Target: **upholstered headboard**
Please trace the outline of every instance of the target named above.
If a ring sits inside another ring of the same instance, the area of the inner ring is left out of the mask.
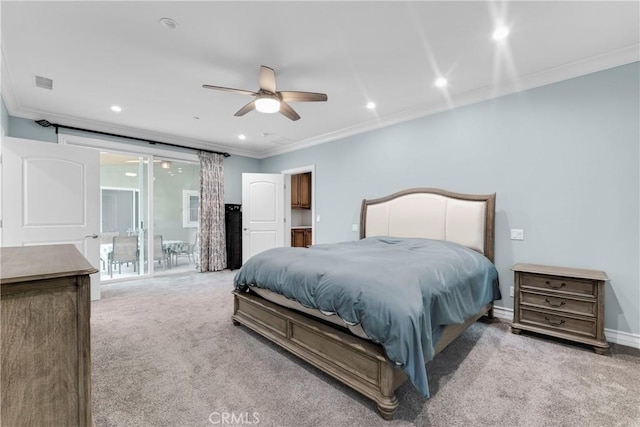
[[[398,192],[381,198],[362,201],[360,221],[360,238],[371,236],[416,237],[451,241],[468,247],[482,253],[493,262],[494,252],[494,233],[495,193],[486,195],[475,195],[461,194],[433,188],[415,188]]]

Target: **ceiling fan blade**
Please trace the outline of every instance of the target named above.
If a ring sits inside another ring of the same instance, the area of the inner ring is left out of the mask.
[[[260,69],[259,80],[259,85],[260,89],[267,91],[274,94],[276,93],[276,87],[275,72],[272,68],[262,65]]]
[[[256,93],[251,91],[239,89],[224,87],[209,85],[205,84],[201,86],[204,88],[217,90],[233,92],[245,95],[256,95]]]
[[[244,115],[249,112],[255,109],[255,99],[244,106],[234,114],[234,115],[239,117]]]
[[[280,113],[282,114],[293,121],[300,119],[300,116],[294,111],[292,107],[285,102],[281,102],[280,105]]]
[[[283,91],[278,93],[282,100],[286,102],[306,102],[323,101],[327,101],[328,98],[326,94],[322,93],[305,92],[295,91]]]

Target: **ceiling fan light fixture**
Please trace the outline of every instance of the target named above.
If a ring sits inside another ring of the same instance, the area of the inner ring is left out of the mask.
[[[257,111],[264,113],[277,113],[280,109],[280,100],[273,96],[260,96],[255,101],[255,107]]]

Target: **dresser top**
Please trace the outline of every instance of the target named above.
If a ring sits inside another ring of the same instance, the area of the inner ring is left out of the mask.
[[[609,279],[605,272],[597,270],[580,269],[554,266],[518,263],[511,268],[515,272],[525,272],[529,273],[568,277],[605,281],[609,280]]]
[[[65,244],[63,245],[53,245],[10,247],[0,248],[0,282],[2,285],[34,280],[91,274],[99,271],[89,263],[73,244]]]

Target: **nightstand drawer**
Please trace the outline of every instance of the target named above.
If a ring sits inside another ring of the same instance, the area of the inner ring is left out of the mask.
[[[521,276],[521,287],[548,291],[563,292],[595,297],[597,294],[597,283],[593,281],[547,276],[538,275],[523,273]]]
[[[595,300],[591,301],[582,299],[574,299],[558,294],[552,295],[522,291],[520,303],[523,305],[530,305],[555,310],[577,314],[591,316],[595,317],[597,313],[597,307]]]
[[[531,310],[521,307],[520,314],[520,323],[527,324],[544,328],[559,330],[590,337],[596,337],[596,322],[574,318],[557,314],[553,314],[546,312]]]

